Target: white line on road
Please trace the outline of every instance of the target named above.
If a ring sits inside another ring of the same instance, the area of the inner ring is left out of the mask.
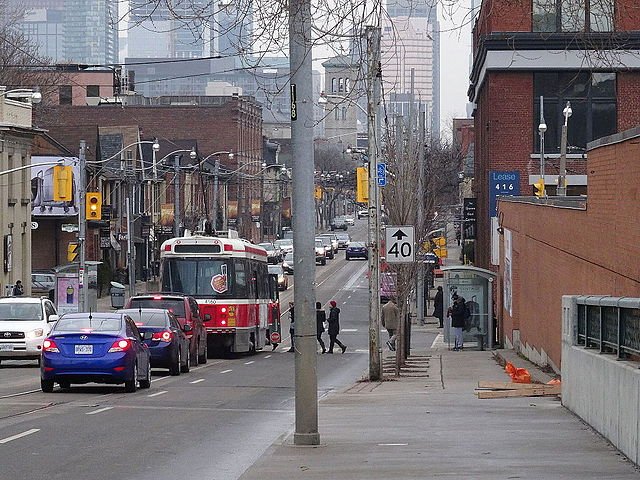
[[[36,389],[28,391],[27,391],[11,394],[0,396],[0,399],[10,398],[29,394],[39,392],[42,390],[40,389]]]
[[[224,370],[219,373],[223,374],[228,373],[232,371],[231,369],[226,369],[228,370]]]
[[[169,376],[165,376],[161,377],[154,379],[151,380],[152,383],[158,381],[163,380],[171,377]]]
[[[115,407],[104,407],[97,410],[91,412],[87,412],[86,415],[92,415],[100,413],[113,409]]]
[[[254,361],[249,361],[244,363],[246,364],[244,365],[249,365],[254,363]]]
[[[344,332],[356,332],[359,330],[357,329],[346,329],[344,328],[339,331]]]
[[[271,357],[273,355],[270,354],[268,355],[267,355],[263,358],[267,359]]]
[[[357,353],[367,353],[370,351],[367,349],[355,349],[354,352]]]
[[[201,378],[202,379],[198,379],[190,382],[191,384],[195,384],[200,383],[205,381],[205,379]]]
[[[150,397],[149,398],[158,396],[169,392],[167,391],[160,391],[146,396]]]
[[[408,443],[381,443],[377,445],[380,446],[408,446]]]
[[[37,432],[41,430],[39,429],[31,429],[26,431],[0,440],[0,444],[4,444],[9,442],[26,436]]]

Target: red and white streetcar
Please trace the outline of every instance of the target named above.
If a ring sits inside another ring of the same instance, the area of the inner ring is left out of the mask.
[[[164,242],[161,247],[161,265],[160,269],[161,291],[166,292],[182,293],[194,297],[198,303],[201,317],[207,330],[208,351],[210,356],[242,352],[255,352],[268,344],[277,345],[281,339],[280,311],[277,278],[269,274],[266,250],[244,239],[203,236],[173,238]]]

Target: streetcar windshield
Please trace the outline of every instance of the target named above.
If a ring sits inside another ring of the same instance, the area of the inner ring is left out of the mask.
[[[181,293],[195,297],[216,298],[232,298],[246,289],[246,279],[244,275],[233,271],[233,263],[223,259],[197,258],[199,259],[167,259],[163,260],[162,279],[162,291]]]

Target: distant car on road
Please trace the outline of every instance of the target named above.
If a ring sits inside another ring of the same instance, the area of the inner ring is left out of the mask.
[[[359,258],[368,259],[368,253],[367,248],[365,243],[361,242],[350,242],[345,251],[345,259],[350,260],[353,258]]]
[[[52,301],[54,301],[55,281],[55,273],[50,271],[34,271],[31,276],[31,289],[32,295],[43,296],[47,296]]]
[[[355,220],[353,216],[349,215],[345,215],[344,218],[346,224],[347,222],[347,225],[351,226],[355,225]]]
[[[336,235],[338,239],[338,244],[339,248],[347,248],[348,245],[351,240],[351,236],[347,233],[339,232],[340,233],[336,233]]]
[[[330,238],[332,244],[333,250],[333,254],[338,253],[339,245],[339,240],[336,234],[332,233],[323,233],[318,236],[322,237],[326,237]]]
[[[282,291],[287,290],[289,285],[288,279],[281,264],[276,265],[269,265],[268,268],[269,273],[277,276],[278,289]]]
[[[34,359],[40,361],[42,343],[50,331],[52,326],[59,318],[55,307],[50,300],[43,298],[19,297],[0,298],[0,361],[11,359]]]
[[[338,217],[334,217],[330,224],[330,228],[332,231],[338,229],[347,230],[348,226],[344,216],[336,216]]]
[[[315,259],[316,263],[320,263],[322,265],[326,265],[327,258],[325,244],[321,239],[315,239]]]
[[[122,309],[117,312],[130,316],[141,333],[144,343],[149,347],[151,367],[168,368],[171,375],[177,376],[181,373],[188,373],[190,369],[189,358],[188,354],[190,341],[186,334],[191,332],[192,328],[190,324],[186,324],[182,329],[176,316],[167,310],[151,308],[141,308],[137,309]]]
[[[362,218],[370,216],[369,215],[369,211],[366,209],[362,209],[357,212],[357,215],[358,219]]]
[[[288,274],[293,274],[294,272],[294,256],[293,252],[286,254],[284,260],[283,258],[282,266],[284,271]]]
[[[322,236],[319,236],[315,237],[316,240],[320,239],[323,243],[325,247],[326,255],[328,259],[333,259],[335,256],[332,240],[330,237]]]
[[[290,238],[286,238],[282,239],[279,239],[274,242],[275,247],[280,249],[284,254],[288,253],[293,252],[293,240]]]
[[[269,242],[259,243],[258,245],[266,250],[267,254],[267,259],[268,263],[275,264],[282,262],[283,255],[282,250],[278,247],[276,247],[273,243]]]
[[[85,313],[67,314],[60,318],[42,344],[41,379],[41,388],[43,392],[52,392],[56,382],[65,390],[72,384],[80,384],[92,382],[112,384],[125,384],[125,392],[135,392],[137,388],[149,388],[151,383],[151,369],[149,348],[143,341],[141,334],[134,322],[128,315],[116,313]]]

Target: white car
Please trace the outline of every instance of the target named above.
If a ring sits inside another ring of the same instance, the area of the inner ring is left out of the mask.
[[[363,209],[358,211],[357,214],[358,219],[369,216],[369,212],[367,209]]]
[[[275,247],[280,249],[284,254],[291,253],[293,252],[293,241],[294,240],[286,238],[288,239],[279,239],[274,242]]]
[[[344,218],[345,223],[350,226],[354,226],[355,225],[355,221],[354,217],[350,215],[345,215]]]
[[[45,298],[17,297],[0,298],[0,361],[10,359],[36,359],[40,362],[43,341],[50,331],[52,326],[59,318],[54,304],[49,300]]]

